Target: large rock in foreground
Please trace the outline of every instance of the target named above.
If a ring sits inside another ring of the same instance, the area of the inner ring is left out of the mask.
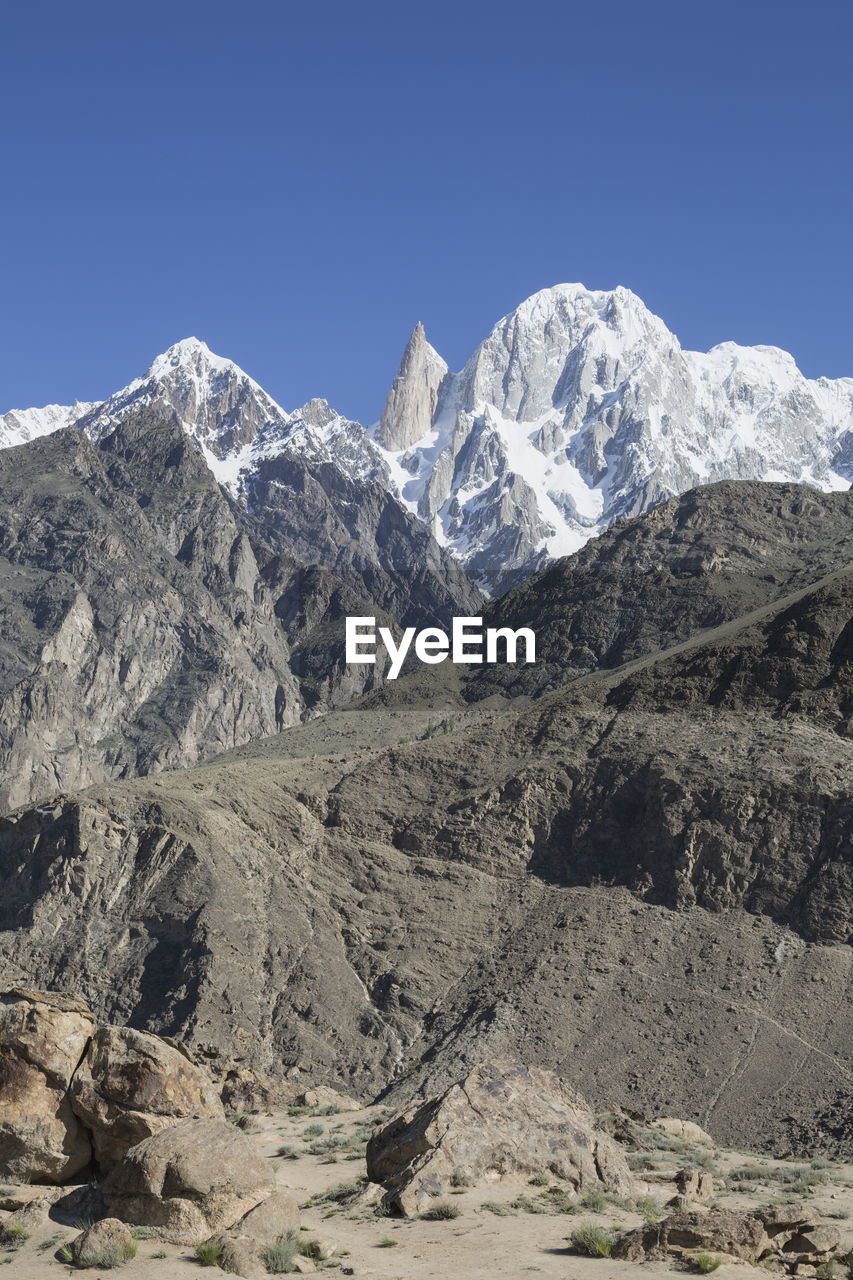
[[[635,1262],[677,1256],[700,1250],[726,1254],[755,1263],[771,1255],[793,1267],[801,1265],[819,1265],[829,1261],[839,1242],[839,1231],[824,1224],[819,1213],[811,1207],[800,1205],[772,1206],[747,1213],[728,1210],[680,1213],[620,1235],[613,1248],[612,1257]]]
[[[224,1111],[216,1089],[206,1074],[191,1062],[183,1052],[155,1035],[130,1028],[103,1027],[96,1032],[71,1085],[71,1101],[74,1112],[92,1133],[95,1158],[102,1172],[106,1172],[131,1148],[161,1130],[188,1118],[207,1118],[225,1120]]]
[[[505,1060],[495,1060],[477,1066],[468,1077],[440,1095],[402,1110],[374,1133],[367,1147],[367,1177],[386,1186],[385,1206],[407,1215],[420,1212],[454,1183],[463,1184],[515,1175],[525,1177],[544,1172],[580,1191],[605,1187],[628,1192],[633,1182],[624,1158],[613,1140],[597,1127],[588,1104],[555,1073]]]
[[[163,1238],[178,1244],[194,1245],[219,1232],[225,1231],[274,1191],[274,1177],[269,1166],[258,1153],[252,1140],[234,1126],[222,1120],[199,1119],[189,1120],[163,1130],[135,1146],[112,1168],[101,1187],[108,1212],[130,1224],[157,1228]]]
[[[91,1160],[91,1145],[87,1134],[72,1111],[68,1095],[69,1083],[95,1029],[95,1021],[87,1005],[76,997],[33,990],[15,989],[0,995],[0,1176],[24,1182],[63,1183],[84,1168]]]

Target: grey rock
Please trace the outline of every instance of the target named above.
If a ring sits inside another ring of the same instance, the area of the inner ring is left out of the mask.
[[[107,1269],[129,1259],[132,1246],[132,1234],[128,1227],[116,1218],[105,1218],[89,1227],[71,1242],[71,1251],[74,1262],[82,1269],[99,1266]]]
[[[252,1141],[234,1126],[222,1121],[200,1119],[187,1121],[160,1131],[131,1149],[109,1172],[101,1187],[108,1210],[126,1223],[155,1227],[163,1238],[175,1243],[196,1244],[233,1225],[274,1191],[274,1178]]]
[[[568,1084],[553,1073],[506,1060],[483,1063],[444,1094],[407,1107],[377,1129],[367,1145],[367,1176],[386,1188],[383,1204],[406,1215],[421,1213],[433,1198],[448,1193],[452,1185],[468,1185],[495,1178],[544,1174],[562,1181],[575,1192],[604,1188],[627,1193],[633,1181],[617,1144],[597,1127],[589,1106]]]
[[[88,1134],[73,1113],[68,1095],[71,1079],[96,1024],[86,1002],[64,994],[17,988],[0,994],[0,1175],[28,1182],[62,1183],[84,1168],[92,1156]]]
[[[206,1074],[183,1054],[156,1036],[129,1028],[106,1027],[97,1029],[71,1082],[70,1094],[72,1109],[92,1138],[95,1159],[101,1172],[105,1172],[122,1157],[127,1150],[162,1129],[188,1118],[208,1118],[224,1120],[224,1110],[217,1090]]]

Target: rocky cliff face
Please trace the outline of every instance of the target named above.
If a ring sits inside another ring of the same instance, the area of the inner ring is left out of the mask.
[[[0,604],[3,620],[3,649],[0,658],[0,803],[6,809],[36,797],[112,777],[189,764],[252,737],[272,733],[298,720],[302,707],[298,684],[288,668],[288,648],[260,580],[251,546],[203,463],[177,427],[137,418],[130,420],[99,449],[73,427],[0,455]]]
[[[344,702],[381,682],[384,666],[347,668],[343,657],[345,613],[380,615],[387,624],[424,624],[475,611],[481,598],[462,570],[371,473],[342,469],[348,436],[356,449],[364,433],[317,402],[289,418],[243,373],[195,343],[181,344],[156,362],[147,376],[70,426],[0,452],[0,608],[4,625],[0,653],[0,807],[5,809],[98,781],[185,766]],[[243,470],[232,465],[236,456],[250,459]]]
[[[198,1050],[227,1063],[237,1053],[265,1069],[298,1068],[365,1095],[393,1080],[445,1088],[467,1064],[509,1053],[568,1074],[591,1100],[678,1113],[701,1121],[720,1141],[785,1146],[819,1114],[823,1145],[846,1144],[853,890],[848,854],[853,818],[848,795],[853,682],[848,651],[853,579],[844,569],[687,640],[680,648],[556,691],[533,704],[464,706],[449,685],[436,684],[430,702],[422,676],[379,690],[371,699],[188,771],[104,786],[7,817],[0,825],[0,872],[9,889],[0,912],[0,949],[5,977],[84,992],[99,1017],[187,1038]],[[786,545],[796,529],[795,490],[786,496],[777,550],[759,558],[759,572],[786,576]],[[642,518],[672,524],[658,545],[680,545],[678,503]],[[425,724],[452,712],[456,731],[423,739]],[[806,503],[801,531],[808,546],[823,526]],[[711,490],[697,495],[696,528],[714,513]],[[782,1089],[786,1114],[772,1103]]]

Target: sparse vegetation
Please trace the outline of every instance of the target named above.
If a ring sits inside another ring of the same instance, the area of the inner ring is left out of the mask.
[[[634,1206],[637,1212],[642,1215],[647,1222],[653,1223],[659,1221],[663,1215],[663,1211],[662,1206],[649,1197],[641,1197],[635,1201]]]
[[[544,1214],[550,1212],[550,1207],[544,1198],[540,1197],[533,1199],[524,1195],[520,1195],[511,1202],[511,1207],[531,1214]]]
[[[220,1260],[222,1253],[222,1246],[218,1241],[210,1239],[198,1245],[195,1250],[195,1257],[203,1267],[217,1266]]]
[[[333,1184],[314,1198],[319,1202],[329,1202],[341,1205],[346,1205],[355,1201],[361,1194],[367,1182],[367,1178],[362,1178],[353,1182]]]
[[[81,1269],[93,1269],[110,1270],[122,1265],[135,1257],[138,1249],[138,1243],[134,1238],[121,1245],[89,1250],[80,1254],[77,1260],[77,1266]]]
[[[293,1263],[297,1253],[301,1251],[299,1247],[300,1243],[293,1235],[286,1237],[280,1237],[266,1246],[263,1252],[264,1265],[268,1273],[277,1274],[290,1272],[293,1268]]]
[[[829,1181],[828,1174],[821,1168],[816,1168],[812,1165],[774,1166],[752,1163],[730,1171],[727,1176],[727,1180],[730,1184],[765,1183],[777,1182],[798,1194],[807,1194],[816,1186]]]
[[[539,1187],[544,1187],[549,1185],[550,1181],[549,1177],[542,1173],[538,1173],[529,1179],[529,1185]]]
[[[299,1152],[295,1147],[289,1144],[284,1144],[279,1146],[276,1152],[277,1157],[294,1160],[299,1158]]]
[[[570,1239],[572,1245],[576,1252],[589,1257],[609,1257],[612,1251],[614,1240],[612,1232],[593,1223],[585,1223],[579,1225],[572,1233]]]
[[[457,1206],[447,1202],[441,1202],[431,1207],[420,1216],[424,1219],[430,1221],[450,1220],[459,1217],[461,1211]]]
[[[722,1264],[722,1259],[701,1251],[697,1253],[695,1261],[697,1268],[701,1274],[708,1274],[716,1270]]]
[[[583,1196],[580,1202],[582,1206],[592,1212],[603,1212],[607,1207],[608,1201],[607,1197],[603,1192],[597,1191],[590,1191]]]
[[[378,1247],[385,1248],[396,1247],[400,1241],[387,1236],[383,1236],[380,1241]]]
[[[21,1223],[14,1222],[6,1222],[0,1229],[0,1244],[9,1249],[18,1249],[29,1237],[29,1233]]]
[[[253,1126],[252,1117],[247,1113],[240,1113],[232,1112],[227,1115],[227,1119],[238,1128],[244,1131],[249,1131]]]
[[[515,1212],[511,1205],[501,1203],[492,1201],[483,1201],[481,1208],[497,1216],[507,1216]]]

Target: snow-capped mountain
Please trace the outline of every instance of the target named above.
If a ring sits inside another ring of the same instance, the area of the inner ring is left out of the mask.
[[[188,434],[198,443],[213,474],[236,497],[245,496],[247,484],[263,460],[277,456],[290,448],[314,464],[333,461],[358,478],[385,476],[385,465],[362,426],[334,412],[324,400],[313,400],[292,414],[284,410],[247,374],[233,362],[213,354],[204,342],[190,337],[175,344],[155,360],[144,376],[76,418],[77,425],[93,439],[99,439],[131,412],[144,408],[159,408],[175,413]]]
[[[853,379],[806,379],[788,354],[774,347],[721,344],[705,354],[685,351],[666,326],[628,289],[592,292],[581,285],[560,285],[534,295],[498,323],[459,373],[453,373],[416,325],[378,423],[368,430],[316,399],[294,412],[286,412],[246,373],[193,337],[179,342],[155,360],[145,375],[100,404],[13,411],[0,419],[0,446],[21,443],[74,422],[96,440],[135,409],[159,407],[175,415],[200,448],[214,476],[249,510],[288,506],[288,538],[296,539],[299,511],[289,467],[297,462],[322,473],[328,506],[322,519],[341,519],[340,538],[364,539],[347,524],[364,486],[371,486],[375,520],[381,521],[375,495],[380,491],[434,535],[437,543],[491,591],[559,556],[573,552],[620,517],[632,515],[695,485],[728,478],[800,481],[827,490],[847,487],[853,475]],[[412,569],[410,528],[401,563]],[[376,529],[400,529],[399,519],[384,517]],[[301,545],[300,553],[312,561],[311,540]],[[316,557],[327,564],[331,545]]]
[[[196,444],[214,477],[229,492],[268,547],[308,567],[319,567],[332,572],[352,591],[378,604],[400,620],[424,625],[455,611],[470,612],[482,598],[449,552],[439,547],[426,524],[408,510],[397,495],[387,464],[365,428],[335,412],[324,400],[315,399],[289,414],[235,363],[213,354],[203,341],[191,337],[175,344],[155,360],[144,375],[99,404],[18,414],[7,426],[5,444],[26,443],[36,423],[43,432],[73,424],[95,443],[104,439],[121,423],[144,412],[175,420]]]
[[[75,401],[72,406],[49,405],[41,408],[33,408],[22,410],[12,410],[0,416],[0,448],[21,444],[53,432],[71,424],[96,406],[92,403]]]
[[[727,342],[704,354],[685,351],[665,325],[628,289],[593,292],[580,285],[560,285],[534,295],[496,325],[459,374],[451,373],[419,325],[414,330],[374,434],[403,501],[433,527],[434,534],[485,584],[512,569],[527,573],[548,560],[572,552],[619,517],[637,514],[663,499],[700,484],[726,478],[799,481],[829,490],[848,486],[853,472],[853,379],[806,379],[789,354],[770,346],[746,348]]]

